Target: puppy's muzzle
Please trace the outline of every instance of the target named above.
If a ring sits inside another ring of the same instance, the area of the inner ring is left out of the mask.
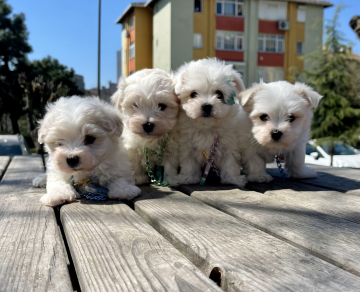
[[[274,141],[276,141],[280,140],[280,137],[281,139],[283,133],[281,131],[277,130],[274,130],[271,132],[271,136]]]
[[[143,128],[146,133],[149,134],[152,132],[153,132],[154,127],[155,127],[154,123],[152,123],[148,122],[148,123],[143,124]]]
[[[202,107],[203,117],[210,117],[211,115],[213,106],[210,104],[203,104]]]
[[[72,157],[68,157],[67,160],[67,164],[72,168],[74,168],[79,164],[80,160],[78,156],[74,156]]]

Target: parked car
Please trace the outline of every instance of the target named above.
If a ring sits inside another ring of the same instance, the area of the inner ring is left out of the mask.
[[[30,149],[26,141],[22,135],[0,135],[0,156],[10,156],[12,157],[16,155],[29,155],[31,154]]]
[[[360,152],[356,149],[345,143],[341,142],[335,142],[334,144],[333,167],[341,167],[360,168]],[[306,146],[306,150],[305,163],[315,164],[322,165],[330,166],[331,159],[330,152],[330,144],[322,144],[316,146],[314,140],[310,140]]]

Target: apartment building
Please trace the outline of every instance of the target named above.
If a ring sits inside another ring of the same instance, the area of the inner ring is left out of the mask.
[[[244,81],[247,87],[261,78],[269,82],[283,79],[293,82],[296,77],[296,68],[300,69],[312,67],[310,62],[304,62],[303,56],[322,48],[323,11],[326,7],[333,6],[331,2],[316,0],[295,0],[289,1],[253,0],[151,0],[147,2],[132,3],[115,23],[122,23],[122,70],[124,77],[143,68],[161,68],[168,72],[175,70],[185,62],[208,57],[216,57],[230,64],[243,75]]]

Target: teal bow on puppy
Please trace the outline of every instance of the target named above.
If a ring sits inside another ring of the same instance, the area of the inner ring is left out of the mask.
[[[227,97],[227,103],[232,105],[235,104],[235,99],[234,99],[236,96],[236,92],[233,90],[232,89],[230,93]],[[226,82],[230,85],[231,80],[231,76],[226,76]]]

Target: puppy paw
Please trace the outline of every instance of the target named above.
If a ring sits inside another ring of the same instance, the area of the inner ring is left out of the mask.
[[[41,188],[45,188],[46,186],[47,179],[47,175],[45,174],[41,174],[37,176],[33,179],[32,184],[35,187]]]
[[[110,199],[123,199],[130,200],[134,198],[140,194],[141,192],[140,188],[137,188],[139,187],[128,184],[127,185],[121,186],[115,187],[117,186],[111,187],[110,186],[109,191],[108,195]]]
[[[150,179],[148,175],[136,175],[135,177],[134,175],[135,181],[135,185],[139,185],[146,184],[150,183]]]
[[[273,179],[274,178],[270,175],[264,172],[265,173],[259,173],[249,174],[247,177],[247,178],[249,182],[265,183],[271,182]]]
[[[223,178],[221,181],[222,184],[232,184],[237,186],[241,188],[242,188],[246,185],[247,181],[247,179],[245,175],[240,175],[238,176],[234,176],[226,178]]]
[[[290,173],[289,177],[294,178],[303,179],[312,178],[316,178],[317,176],[317,172],[313,169],[310,168],[306,166],[304,166],[298,171],[294,171],[290,172]]]
[[[178,176],[166,176],[166,180],[169,185],[175,187],[180,185],[180,180],[179,182]]]
[[[187,185],[196,184],[200,183],[201,178],[196,176],[187,176],[179,174],[177,178],[178,184],[179,185]]]
[[[76,197],[76,193],[72,192],[67,194],[63,193],[58,193],[56,194],[52,193],[50,194],[48,193],[41,197],[40,202],[44,205],[52,207],[54,207],[65,203],[74,201]]]

